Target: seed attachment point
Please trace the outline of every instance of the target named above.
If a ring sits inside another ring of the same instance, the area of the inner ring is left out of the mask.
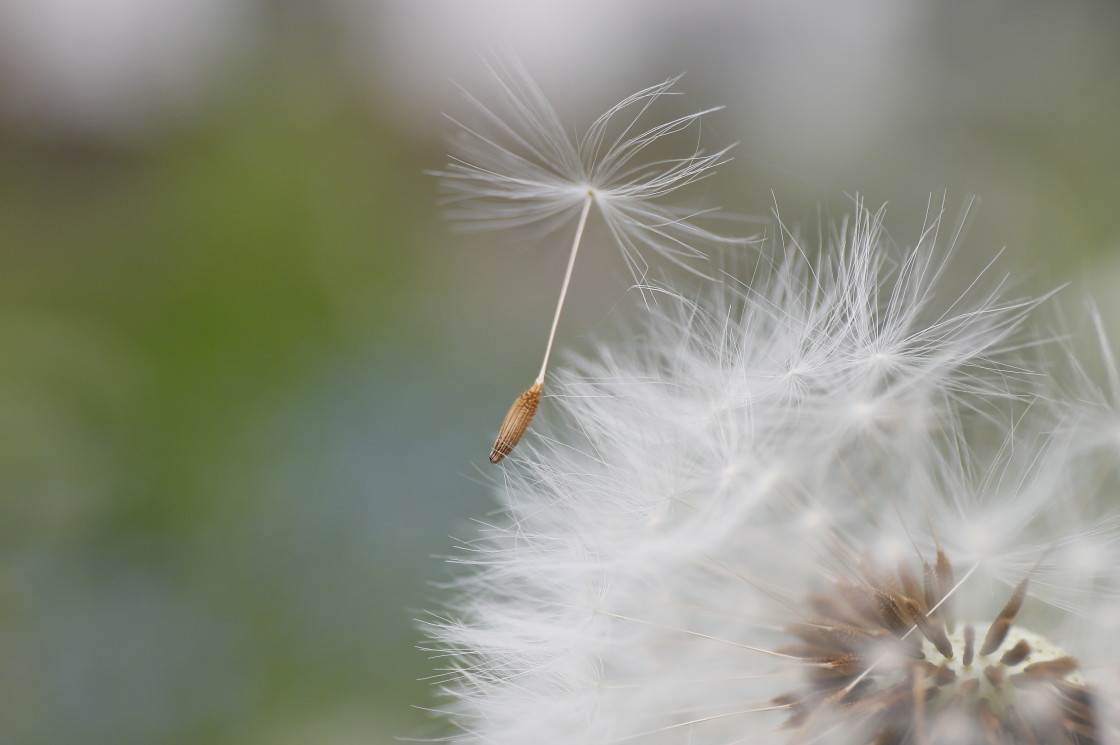
[[[510,454],[530,425],[539,405],[543,382],[537,381],[514,401],[503,421],[489,457],[490,463],[497,464]]]

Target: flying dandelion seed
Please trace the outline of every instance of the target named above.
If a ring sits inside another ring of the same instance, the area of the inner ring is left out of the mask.
[[[727,148],[709,154],[697,149],[685,157],[651,160],[648,150],[664,139],[697,125],[702,117],[719,109],[709,109],[653,125],[644,124],[648,110],[662,97],[671,94],[675,78],[629,95],[597,119],[582,138],[574,141],[539,88],[517,62],[510,60],[489,67],[499,93],[493,106],[463,91],[478,117],[477,125],[452,120],[458,128],[452,161],[440,175],[447,193],[448,217],[459,224],[480,229],[531,228],[546,232],[575,221],[574,235],[540,370],[532,386],[511,407],[489,456],[497,464],[511,452],[530,425],[535,414],[576,259],[593,204],[636,277],[644,276],[648,267],[642,255],[650,250],[678,264],[701,255],[698,243],[729,241],[695,224],[699,213],[663,204],[661,199],[710,175],[717,166],[727,161]]]

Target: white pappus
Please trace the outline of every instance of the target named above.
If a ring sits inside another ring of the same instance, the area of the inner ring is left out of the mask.
[[[448,741],[491,745],[655,743],[828,743],[917,745],[1117,742],[1114,705],[1120,686],[1115,638],[1120,621],[1120,519],[1115,508],[1115,454],[1092,448],[1115,394],[1073,395],[1026,361],[1035,336],[1027,323],[1039,300],[1009,297],[1004,280],[990,271],[950,295],[945,270],[957,240],[935,203],[913,246],[897,247],[882,232],[882,215],[856,204],[853,217],[812,245],[776,220],[770,240],[750,257],[716,254],[694,297],[657,287],[658,303],[637,303],[626,319],[626,341],[609,341],[559,375],[551,411],[503,475],[501,511],[457,553],[456,598],[427,628],[442,662],[443,711],[455,730]],[[538,205],[535,220],[556,213]]]

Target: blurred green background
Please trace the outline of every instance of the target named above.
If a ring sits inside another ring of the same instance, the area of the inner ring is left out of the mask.
[[[916,238],[929,195],[949,191],[950,217],[974,194],[981,199],[960,252],[964,272],[1002,248],[1032,289],[1073,281],[1070,299],[1094,291],[1114,329],[1120,324],[1120,6],[1114,2],[825,2],[545,2],[166,0],[0,0],[0,743],[377,743],[442,731],[421,708],[436,705],[415,619],[440,606],[443,555],[490,510],[495,472],[485,458],[502,413],[535,373],[565,257],[561,246],[534,236],[456,236],[438,219],[433,169],[444,163],[442,110],[463,111],[450,79],[475,87],[485,78],[477,54],[504,43],[520,54],[575,129],[628,92],[686,70],[670,114],[726,102],[703,131],[712,146],[740,140],[735,161],[694,196],[741,213],[766,215],[776,201],[788,221],[844,212],[857,191],[873,206],[889,200],[888,227],[900,243]],[[585,350],[632,283],[618,255],[607,248],[583,253],[559,336],[560,349]]]

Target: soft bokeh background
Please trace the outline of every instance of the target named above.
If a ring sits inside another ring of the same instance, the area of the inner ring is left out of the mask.
[[[516,51],[576,128],[631,90],[686,71],[672,114],[726,102],[703,130],[712,146],[740,140],[735,161],[698,196],[742,213],[768,214],[775,200],[790,221],[843,212],[858,191],[873,205],[890,200],[888,226],[901,242],[916,237],[929,194],[948,190],[950,213],[979,196],[961,258],[966,271],[1006,245],[1006,262],[1037,288],[1070,281],[1069,299],[1094,290],[1114,328],[1120,323],[1120,5],[1114,1],[778,0],[727,2],[448,0],[0,0],[0,743],[138,743],[379,743],[441,731],[420,707],[434,705],[414,619],[440,603],[441,555],[490,508],[488,448],[500,417],[535,372],[564,259],[560,246],[526,236],[455,236],[437,218],[435,180],[423,174],[444,161],[440,110],[462,111],[451,78],[476,88],[485,77],[477,54],[504,44]],[[614,250],[584,252],[559,337],[561,348],[581,350],[628,298],[629,279]]]

